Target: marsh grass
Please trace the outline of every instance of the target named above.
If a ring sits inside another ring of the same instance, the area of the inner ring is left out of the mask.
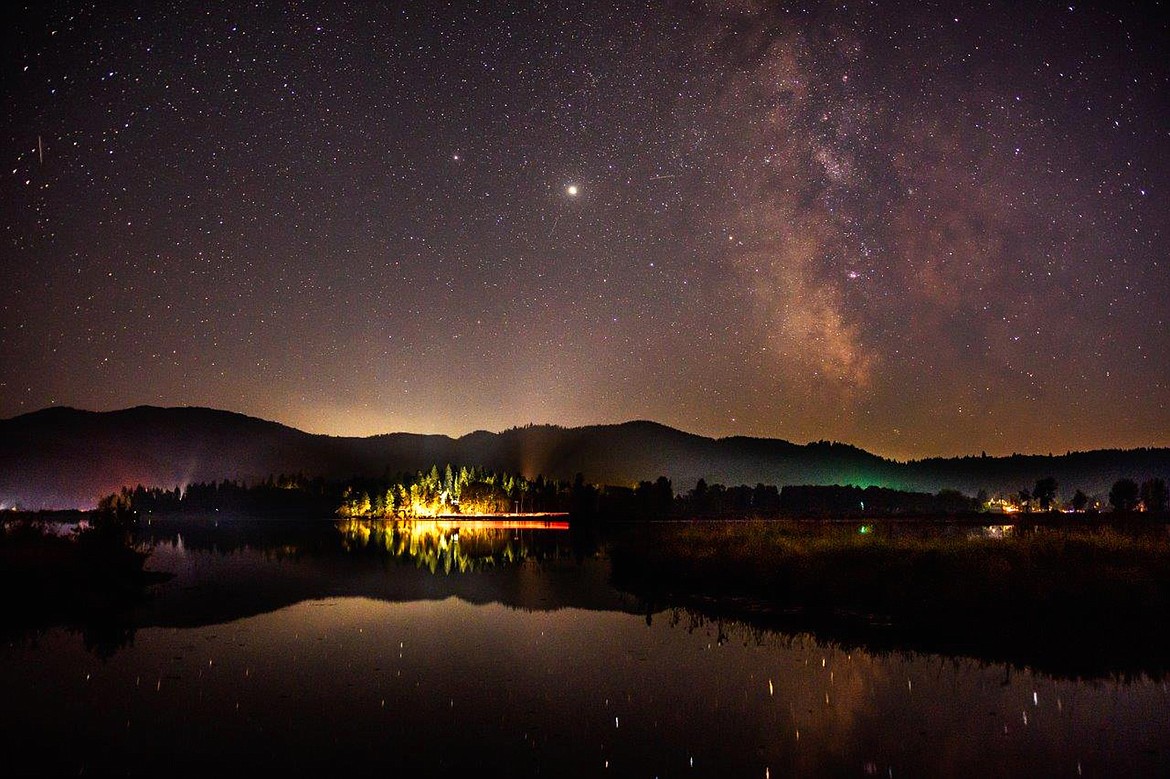
[[[1072,658],[1077,662],[1122,667],[1165,663],[1170,654],[1170,541],[1165,528],[1016,528],[1004,537],[983,537],[977,528],[933,523],[869,525],[863,533],[861,523],[747,521],[674,523],[623,528],[612,537],[609,547],[616,585],[661,606],[698,605],[710,614],[738,613],[752,620],[777,620],[866,641],[925,644],[929,647],[1002,657],[1021,651],[1025,657]]]

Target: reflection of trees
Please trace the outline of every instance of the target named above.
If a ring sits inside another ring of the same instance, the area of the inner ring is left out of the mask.
[[[57,625],[81,633],[86,649],[105,660],[133,641],[135,630],[132,612],[147,596],[147,588],[168,576],[144,570],[148,553],[131,544],[129,533],[130,515],[127,502],[117,496],[103,501],[98,512],[93,512],[84,528],[64,535],[42,522],[17,521],[0,523],[0,612],[6,617],[0,625],[0,640],[23,640]]]
[[[537,555],[531,532],[480,522],[465,523],[434,520],[389,520],[343,519],[336,524],[348,551],[382,553],[404,562],[409,561],[434,573],[465,572],[512,564]]]
[[[275,559],[293,559],[306,555],[332,554],[338,550],[338,537],[332,520],[300,520],[212,519],[204,517],[179,517],[152,518],[138,524],[134,534],[137,541],[151,546],[166,545],[172,547],[181,546],[185,549],[225,554],[241,550],[255,550]]]

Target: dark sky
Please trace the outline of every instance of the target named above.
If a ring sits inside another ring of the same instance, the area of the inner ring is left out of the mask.
[[[336,435],[408,430],[455,434],[540,422],[574,425],[648,418],[701,434],[841,440],[893,457],[1170,445],[1170,234],[1170,26],[1158,4],[857,2],[815,3],[154,3],[42,4],[6,12],[0,111],[0,418],[58,403],[99,410],[142,404],[217,406]]]

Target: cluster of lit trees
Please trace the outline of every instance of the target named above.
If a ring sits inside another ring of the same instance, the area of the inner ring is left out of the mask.
[[[403,475],[387,484],[346,487],[337,513],[344,517],[400,518],[420,518],[459,514],[494,514],[557,510],[567,486],[559,482],[547,481],[541,475],[531,481],[518,474],[501,473],[474,467],[461,467],[456,470],[449,464],[442,470],[436,465],[429,470]]]
[[[1160,478],[1151,478],[1139,484],[1131,478],[1121,478],[1114,483],[1108,495],[1108,502],[1114,511],[1121,512],[1143,511],[1148,512],[1163,512],[1167,510],[1168,496],[1166,482]],[[1011,500],[998,502],[1013,511],[1050,511],[1059,507],[1056,496],[1058,484],[1054,477],[1046,477],[1037,481],[1032,490],[1023,489]],[[1068,508],[1077,512],[1086,511],[1094,501],[1078,488],[1068,502]]]

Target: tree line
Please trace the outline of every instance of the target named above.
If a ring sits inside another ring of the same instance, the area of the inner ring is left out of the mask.
[[[1108,503],[1114,512],[1127,513],[1137,511],[1160,513],[1167,511],[1168,493],[1165,481],[1160,478],[1147,479],[1140,484],[1132,478],[1122,478],[1113,483],[1108,495]],[[1021,489],[1010,504],[1015,510],[1026,511],[1039,510],[1045,512],[1058,508],[1057,495],[1058,481],[1050,476],[1038,480],[1031,490]],[[1067,507],[1076,512],[1098,509],[1100,505],[1078,488],[1067,502]]]
[[[128,514],[231,513],[252,516],[329,516],[406,519],[436,516],[560,512],[583,518],[627,519],[700,516],[899,515],[959,514],[986,511],[1049,511],[1066,507],[1078,512],[1095,511],[1099,505],[1079,489],[1065,502],[1057,501],[1057,479],[1048,476],[1008,498],[989,498],[983,490],[973,498],[949,488],[933,493],[848,485],[723,485],[700,478],[689,491],[676,493],[671,480],[664,476],[630,486],[590,484],[579,474],[570,482],[474,467],[437,464],[426,470],[337,482],[300,474],[273,476],[253,484],[226,480],[166,488],[137,486],[103,498],[103,506]],[[1114,512],[1165,512],[1167,505],[1167,487],[1158,477],[1140,483],[1124,477],[1114,484],[1107,499]]]

